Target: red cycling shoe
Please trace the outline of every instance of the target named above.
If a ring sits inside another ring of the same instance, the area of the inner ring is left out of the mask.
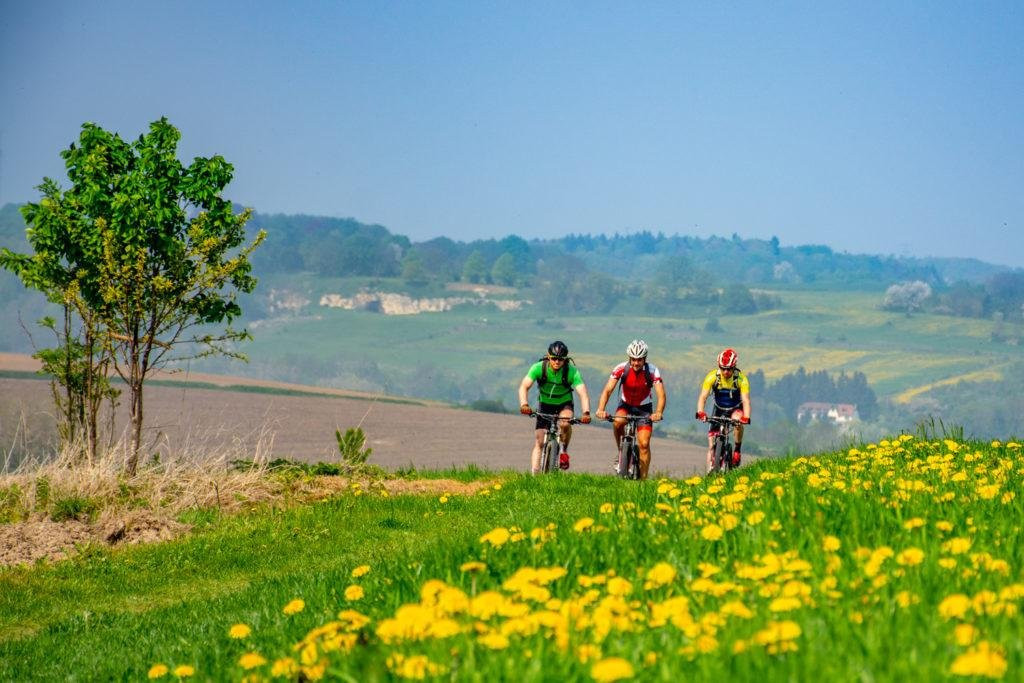
[[[569,454],[566,452],[561,452],[559,462],[559,467],[564,470],[569,469],[570,463]]]

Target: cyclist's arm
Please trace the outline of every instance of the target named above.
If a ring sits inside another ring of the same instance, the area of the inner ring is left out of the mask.
[[[605,411],[607,403],[619,380],[613,377],[608,379],[608,381],[603,389],[598,401],[597,412],[597,416],[600,420],[604,418],[603,412]]]
[[[527,375],[522,379],[518,392],[519,404],[522,405],[528,405],[528,392],[530,388],[534,383],[533,379]]]
[[[587,389],[584,383],[581,383],[574,388],[580,397],[581,411],[584,413],[589,413],[590,409],[590,401]]]
[[[706,401],[710,393],[709,389],[705,388],[702,388],[697,400],[696,412],[698,413],[703,412],[705,407]]]
[[[663,381],[659,381],[653,385],[657,399],[657,406],[652,416],[657,414],[659,421],[663,416],[667,399]]]
[[[741,393],[741,398],[743,409],[744,416],[749,419],[750,418],[751,404],[749,393]]]

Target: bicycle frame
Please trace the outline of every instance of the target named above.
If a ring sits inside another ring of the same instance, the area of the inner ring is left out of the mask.
[[[616,471],[619,477],[635,480],[639,480],[641,476],[639,456],[639,447],[636,439],[637,425],[640,420],[650,419],[645,416],[627,415],[609,415],[605,421],[613,422],[618,419],[625,420],[624,429],[619,449],[619,463]]]
[[[715,434],[712,455],[711,472],[724,472],[732,469],[733,440],[733,431],[740,422],[729,417],[707,416],[706,421],[719,427],[719,431]]]
[[[534,412],[528,416],[533,417],[539,417],[548,420],[548,425],[541,448],[540,473],[551,473],[559,471],[558,462],[559,450],[560,422],[564,421],[571,425],[580,423],[579,418],[564,418],[557,414],[541,413]]]

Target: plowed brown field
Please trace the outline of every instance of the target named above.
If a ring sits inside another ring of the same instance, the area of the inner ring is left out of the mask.
[[[419,404],[399,404],[353,392],[299,386],[232,377],[177,374],[172,379],[221,385],[251,385],[322,393],[317,396],[294,396],[243,392],[196,386],[148,386],[145,395],[147,452],[208,454],[241,457],[256,453],[311,462],[337,460],[334,429],[362,426],[373,452],[369,462],[390,469],[411,465],[422,470],[476,464],[482,468],[527,470],[533,434],[532,419],[517,415],[506,415],[461,410],[426,401]],[[604,425],[576,426],[571,446],[572,470],[610,474],[615,450],[610,429]],[[659,437],[654,430],[652,472],[681,477],[703,471],[704,448]],[[52,413],[48,382],[37,379],[0,379],[0,397],[14,398],[26,413]],[[37,366],[32,358],[0,353],[0,370],[33,370]],[[9,423],[0,425],[0,446],[11,440]]]

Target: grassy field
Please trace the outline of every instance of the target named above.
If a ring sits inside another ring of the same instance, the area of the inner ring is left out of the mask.
[[[1024,658],[1019,618],[1024,589],[1020,534],[1024,464],[1019,443],[970,443],[902,437],[816,457],[765,461],[722,477],[636,483],[594,476],[528,477],[506,475],[473,496],[388,496],[359,488],[317,505],[222,518],[195,510],[198,534],[161,545],[113,551],[94,550],[66,563],[0,571],[0,679],[197,679],[330,677],[358,681],[421,677],[460,680],[755,680],[951,680],[963,676],[1020,679]]]
[[[554,337],[566,340],[590,387],[601,387],[609,367],[623,358],[625,345],[634,337],[646,338],[652,349],[651,359],[665,371],[671,398],[684,397],[687,409],[696,391],[696,381],[714,362],[715,355],[723,346],[737,347],[745,371],[763,370],[770,380],[797,369],[863,372],[881,399],[923,389],[947,379],[984,370],[999,372],[998,367],[1024,358],[1024,349],[991,341],[994,322],[932,315],[905,315],[879,310],[880,293],[779,291],[782,308],[753,315],[718,317],[723,333],[704,332],[707,317],[683,318],[644,316],[557,316],[536,309],[502,313],[495,309],[468,307],[444,313],[396,316],[311,306],[302,317],[260,323],[253,329],[255,340],[246,347],[253,364],[228,369],[236,374],[253,373],[317,383],[335,383],[365,390],[386,385],[390,393],[460,400],[459,392],[515,402],[515,388],[528,363],[536,359]]]

